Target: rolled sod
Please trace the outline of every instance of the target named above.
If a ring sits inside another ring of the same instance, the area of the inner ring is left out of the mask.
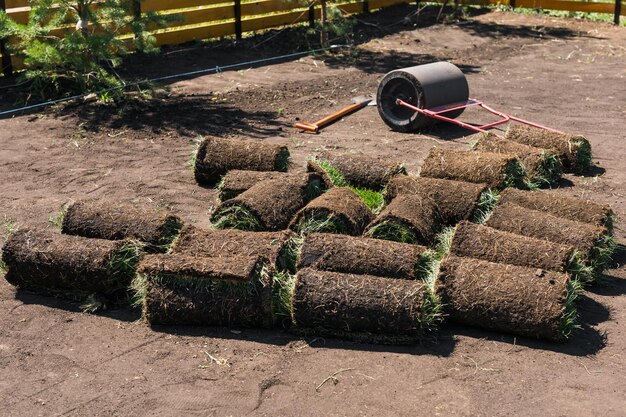
[[[297,273],[293,298],[293,314],[295,326],[300,330],[323,336],[331,336],[353,340],[370,341],[384,343],[404,343],[419,340],[425,332],[436,327],[439,317],[440,305],[422,282],[416,281],[384,278],[365,275],[345,274],[304,268]]]
[[[290,240],[293,235],[290,231],[264,232],[255,232],[227,229],[202,229],[190,225],[183,227],[179,236],[174,242],[169,253],[201,258],[227,258],[233,256],[252,256],[261,257],[278,269],[288,269],[290,264],[295,264],[295,253],[291,253]]]
[[[215,138],[205,138],[197,149],[194,161],[194,173],[197,183],[211,185],[217,184],[222,176],[231,170],[268,171],[277,171],[286,172],[289,166],[289,152],[287,146],[270,144],[264,142]]]
[[[540,148],[552,150],[560,159],[563,165],[564,172],[573,173],[583,173],[589,169],[592,164],[592,154],[591,145],[585,137],[578,135],[572,135],[557,133],[522,125],[513,125],[508,130],[506,134],[506,139],[516,142]]]
[[[593,280],[592,272],[583,266],[584,260],[579,258],[578,253],[574,247],[537,239],[499,230],[486,226],[463,221],[457,225],[451,241],[450,251],[452,255],[479,259],[492,262],[544,269],[559,272],[566,272],[582,282]]]
[[[483,152],[489,152],[515,155],[523,166],[526,176],[526,180],[532,188],[546,186],[558,183],[561,178],[563,168],[560,160],[553,151],[524,144],[501,138],[491,133],[479,135],[478,139],[474,145],[472,150]]]
[[[326,190],[331,188],[336,185],[331,177],[321,164],[313,160],[308,160],[307,163],[306,171],[312,173],[316,173],[320,176],[322,183],[322,187]],[[343,186],[347,185],[345,178],[341,177],[343,181],[339,186]]]
[[[377,191],[383,190],[389,179],[393,176],[399,174],[406,174],[406,170],[402,164],[398,162],[384,160],[379,158],[358,154],[323,151],[317,155],[317,162],[331,167],[343,176],[348,184]]]
[[[500,194],[500,203],[511,203],[529,209],[545,212],[553,215],[571,220],[590,224],[605,227],[610,231],[612,230],[614,214],[609,205],[597,203],[588,199],[582,199],[557,195],[553,193],[545,192],[534,192],[511,189],[507,189]]]
[[[440,265],[440,271],[435,282],[435,290],[451,320],[463,324],[535,338],[559,341],[569,337],[576,325],[576,310],[573,302],[576,297],[576,287],[567,274],[539,269],[491,262],[470,258],[448,255]]]
[[[418,243],[426,245],[433,243],[437,234],[441,230],[442,226],[435,203],[431,199],[415,194],[407,194],[396,197],[374,220],[368,227],[365,234],[369,237],[407,243]]]
[[[291,222],[290,228],[302,234],[306,234],[314,232],[324,232],[355,235],[361,235],[366,227],[372,220],[372,212],[363,202],[360,197],[347,187],[335,187],[310,202],[298,212]]]
[[[128,239],[138,240],[148,245],[148,248],[157,251],[165,251],[171,242],[178,234],[182,225],[181,218],[168,211],[161,211],[145,206],[141,207],[128,204],[114,203],[103,201],[78,201],[69,206],[63,217],[62,226],[62,233],[70,235],[113,240]]]
[[[548,213],[524,208],[510,203],[505,203],[497,206],[485,224],[496,229],[538,239],[546,240],[552,242],[572,246],[583,256],[587,259],[589,265],[593,268],[595,273],[598,274],[609,267],[612,263],[612,255],[616,248],[615,240],[608,234],[605,228],[557,217]]]
[[[420,176],[478,183],[485,183],[489,188],[498,189],[509,187],[524,187],[523,180],[525,173],[518,159],[513,154],[502,154],[490,152],[474,152],[439,148],[435,147],[431,149],[421,168]]]
[[[321,194],[321,180],[318,174],[312,173],[305,174],[294,174],[284,178],[263,181],[255,185],[235,198],[222,202],[216,209],[212,216],[212,221],[215,227],[259,231],[265,230],[270,231],[281,230],[287,228],[293,216],[311,200]]]
[[[58,234],[42,230],[18,230],[9,237],[2,250],[2,258],[8,270],[5,277],[8,282],[20,288],[79,299],[95,292],[110,294],[126,289],[134,274],[140,255],[137,246],[122,240],[115,241]]]
[[[135,299],[141,304],[144,317],[150,324],[179,325],[190,325],[265,328],[271,327],[273,323],[272,308],[272,281],[271,274],[260,257],[234,256],[227,258],[199,258],[187,256],[183,254],[167,254],[165,255],[148,255],[141,262],[132,286],[135,291]]]
[[[385,190],[385,201],[389,204],[396,196],[404,194],[420,194],[431,198],[435,203],[442,221],[445,225],[453,225],[462,220],[468,220],[477,217],[478,213],[489,209],[485,196],[490,192],[486,185],[467,182],[425,177],[414,177],[399,175],[391,178]]]
[[[284,172],[268,171],[258,171],[232,170],[226,173],[218,185],[219,198],[223,201],[233,198],[239,195],[261,181],[280,178],[290,175]]]
[[[309,267],[317,270],[405,279],[415,279],[423,275],[428,266],[427,248],[423,246],[359,237],[322,233],[312,233],[306,237],[300,251],[298,259],[298,270]]]

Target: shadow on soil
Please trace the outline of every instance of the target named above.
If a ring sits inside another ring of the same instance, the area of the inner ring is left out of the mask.
[[[255,137],[277,136],[286,125],[276,120],[277,112],[267,111],[247,112],[235,105],[224,103],[221,98],[212,94],[205,94],[185,97],[179,96],[164,98],[156,98],[147,101],[129,98],[119,105],[88,105],[75,108],[67,108],[60,113],[58,117],[77,117],[81,122],[82,127],[89,132],[97,132],[110,129],[130,129],[135,131],[142,130],[157,134],[172,131],[184,136],[205,135],[221,135],[235,132]]]
[[[427,338],[420,343],[404,345],[394,345],[347,341],[339,339],[312,336],[302,336],[283,330],[265,330],[249,329],[231,330],[219,327],[172,326],[154,325],[150,327],[156,332],[164,333],[179,336],[204,337],[249,341],[280,346],[284,346],[296,341],[304,341],[308,346],[336,349],[378,352],[389,352],[416,355],[430,355],[444,357],[448,356],[454,351],[455,341],[453,337],[442,337],[438,335]]]
[[[564,354],[572,356],[587,356],[594,355],[607,346],[607,338],[605,334],[601,333],[582,320],[583,324],[581,326],[570,339],[562,343],[538,340],[522,337],[517,337],[510,335],[473,328],[453,325],[445,326],[442,330],[442,334],[459,335],[468,336],[473,338],[489,340],[507,343],[517,346],[521,346],[533,349],[550,351]]]

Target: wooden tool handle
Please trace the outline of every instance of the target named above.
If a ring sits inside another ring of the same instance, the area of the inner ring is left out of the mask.
[[[346,107],[314,123],[318,129],[330,123],[335,120],[348,114],[362,107],[368,103],[364,102],[359,102]]]

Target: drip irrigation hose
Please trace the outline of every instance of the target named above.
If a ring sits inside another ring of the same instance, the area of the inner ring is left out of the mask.
[[[263,63],[298,57],[307,56],[316,53],[335,49],[348,47],[349,45],[338,44],[340,45],[331,45],[327,47],[277,56],[238,63],[222,66],[216,65],[215,67],[170,75],[130,83],[93,92],[90,92],[63,98],[25,106],[0,112],[0,118],[13,114],[21,112],[49,106],[82,98],[92,94],[100,95],[105,93],[143,84],[193,76],[197,75],[214,73],[218,74],[226,70]]]

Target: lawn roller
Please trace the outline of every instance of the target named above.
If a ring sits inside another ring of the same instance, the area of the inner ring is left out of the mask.
[[[484,133],[489,129],[512,121],[553,132],[564,133],[496,110],[486,105],[480,100],[469,97],[469,88],[466,78],[459,68],[448,62],[436,62],[392,71],[386,74],[379,85],[377,93],[377,105],[379,113],[384,122],[394,130],[401,132],[414,131],[441,121],[452,123],[475,132]],[[469,124],[455,119],[466,109],[471,107],[479,107],[499,117],[497,121],[482,125]]]

